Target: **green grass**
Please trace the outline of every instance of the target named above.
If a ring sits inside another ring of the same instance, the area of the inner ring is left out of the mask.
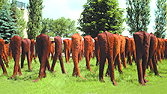
[[[95,58],[90,60],[91,64],[91,66],[92,70],[96,73],[89,72],[86,68],[86,62],[83,58],[83,62],[79,61],[79,66],[81,74],[84,77],[88,79],[86,80],[81,79],[83,78],[77,77],[73,77],[72,75],[73,67],[73,63],[71,58],[70,60],[71,64],[66,64],[65,60],[63,56],[65,69],[67,73],[68,74],[62,74],[59,59],[57,62],[55,66],[55,71],[58,71],[54,74],[47,71],[46,72],[47,77],[42,79],[35,83],[33,82],[38,76],[40,65],[38,59],[37,62],[39,63],[35,63],[33,59],[32,63],[32,67],[33,71],[28,71],[28,67],[27,62],[25,59],[24,67],[25,68],[21,69],[23,75],[21,76],[18,75],[13,79],[8,80],[7,78],[12,76],[14,68],[14,60],[12,59],[9,64],[9,68],[7,68],[8,75],[6,76],[0,76],[0,94],[53,94],[68,94],[66,93],[75,94],[112,94],[110,93],[117,94],[165,94],[167,91],[167,65],[166,60],[163,60],[163,64],[162,65],[159,61],[159,64],[158,68],[159,74],[164,77],[155,76],[153,72],[154,71],[146,71],[146,75],[147,75],[146,79],[149,81],[146,86],[142,86],[142,85],[138,83],[137,70],[137,68],[134,62],[132,66],[128,65],[128,69],[123,68],[123,74],[119,74],[118,70],[116,68],[115,71],[115,78],[118,85],[119,86],[114,86],[110,80],[110,78],[104,76],[105,83],[99,81],[98,76],[99,70],[99,66],[95,66],[96,60]],[[107,65],[105,65],[104,74],[105,74],[107,67]],[[0,70],[0,74],[4,73],[3,72],[1,68]],[[50,59],[50,64],[51,66],[52,62]]]

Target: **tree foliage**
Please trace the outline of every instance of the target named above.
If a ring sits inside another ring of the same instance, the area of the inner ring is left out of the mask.
[[[83,7],[84,9],[82,13],[81,14],[80,18],[78,19],[80,27],[78,28],[86,34],[84,35],[91,35],[92,37],[96,37],[98,34],[99,33],[103,31],[108,31],[113,33],[117,32],[118,34],[122,33],[123,29],[124,29],[123,24],[124,19],[123,18],[123,12],[124,10],[118,7],[118,1],[116,0],[87,0],[87,2]]]
[[[2,5],[2,9],[0,9],[1,13],[0,11],[0,38],[3,38],[5,41],[10,42],[10,38],[18,31],[17,28],[17,24],[16,26],[15,19],[11,16],[13,16],[9,6],[9,4],[6,0],[4,3],[4,5]]]
[[[8,1],[6,0],[0,0],[0,9],[2,9],[2,5],[3,5],[5,1]]]
[[[167,7],[166,4],[166,0],[157,0],[156,2],[157,10],[155,12],[155,18],[156,16],[155,20],[155,24],[154,28],[155,32],[154,35],[157,37],[161,38],[165,38],[166,24],[166,10],[167,12],[166,7]]]
[[[18,31],[15,33],[22,37],[24,37],[23,32],[23,31],[26,27],[26,22],[24,18],[23,19],[24,11],[18,8],[17,9],[16,3],[17,1],[16,0],[12,0],[11,8],[12,16],[15,20],[15,21],[17,24],[18,29],[17,27]]]
[[[129,27],[128,31],[129,31],[130,34],[132,34],[138,31],[146,31],[146,33],[148,28],[146,27],[149,25],[150,21],[150,8],[149,3],[150,5],[150,0],[126,0],[126,5],[127,5],[126,9],[127,13],[126,17],[127,17],[126,23]]]
[[[40,24],[42,20],[42,14],[43,4],[42,6],[43,0],[29,0],[28,11],[29,9],[29,18],[28,25],[28,29],[27,34],[28,32],[28,38],[31,39],[35,39],[37,35],[42,31],[40,31],[41,29],[41,24]]]
[[[47,18],[46,20],[45,17],[42,21],[42,33],[44,33],[50,36],[50,37],[54,37],[58,35],[61,37],[71,37],[72,34],[76,33],[75,21],[70,19],[71,18],[67,18],[67,19],[63,17],[56,19],[55,20]]]

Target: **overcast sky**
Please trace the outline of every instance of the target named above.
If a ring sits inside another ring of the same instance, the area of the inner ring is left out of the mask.
[[[70,18],[71,20],[75,20],[76,22],[76,26],[77,24],[77,19],[79,19],[80,15],[83,10],[83,5],[88,1],[86,0],[43,0],[43,5],[45,6],[43,10],[43,18],[48,18],[52,19],[50,18],[56,19],[61,17]],[[150,6],[151,10],[150,15],[151,13],[151,17],[150,20],[151,18],[150,25],[147,27],[149,28],[148,31],[149,33],[154,32],[153,26],[154,24],[155,14],[154,16],[154,11],[156,7],[156,3],[155,5],[156,0],[151,0]],[[126,8],[126,0],[118,0],[120,8]],[[125,30],[122,34],[122,35],[127,36],[129,36],[129,34],[127,30]],[[17,0],[28,4],[29,0]],[[125,22],[124,21],[124,25],[127,29],[127,26]],[[126,13],[125,12],[124,17],[126,17]]]

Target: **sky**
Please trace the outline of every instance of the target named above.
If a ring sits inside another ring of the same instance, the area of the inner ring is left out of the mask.
[[[55,19],[63,17],[68,18],[72,19],[70,20],[75,20],[76,22],[76,26],[78,26],[77,22],[77,19],[81,18],[80,17],[80,15],[83,10],[83,5],[88,1],[86,0],[43,0],[44,9],[43,10],[43,18],[50,18]],[[154,27],[154,20],[155,18],[154,11],[156,8],[156,3],[155,5],[156,0],[151,0],[150,7],[150,15],[151,13],[150,23],[148,27],[148,33],[154,32],[153,25]],[[119,6],[121,8],[126,8],[126,0],[118,0]],[[122,35],[131,37],[133,36],[130,36],[128,31],[127,30],[128,27],[125,22],[123,23],[126,29],[123,31]],[[29,0],[17,0],[23,2],[27,4],[28,4]],[[126,17],[126,11],[124,14],[124,17]]]

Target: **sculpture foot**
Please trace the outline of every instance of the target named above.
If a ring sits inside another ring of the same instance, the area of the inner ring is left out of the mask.
[[[141,81],[141,83],[143,86],[147,86],[146,85],[144,81]]]
[[[65,71],[61,73],[66,74],[68,73]]]
[[[23,75],[21,74],[23,73],[19,73],[19,76]]]
[[[147,81],[144,77],[144,82],[147,83],[148,81],[148,79]]]
[[[72,63],[68,62],[66,63],[70,64]]]
[[[51,71],[52,73],[56,73],[56,71]]]
[[[90,71],[93,73],[96,73],[91,70]]]
[[[118,86],[118,84],[114,81],[113,80],[113,85]]]
[[[32,82],[37,82],[39,80],[39,76],[37,79]]]
[[[104,82],[105,83],[104,79],[101,79],[100,82]]]
[[[80,75],[79,77],[80,77],[85,80],[88,80]]]
[[[30,68],[28,69],[32,71],[32,69]]]

